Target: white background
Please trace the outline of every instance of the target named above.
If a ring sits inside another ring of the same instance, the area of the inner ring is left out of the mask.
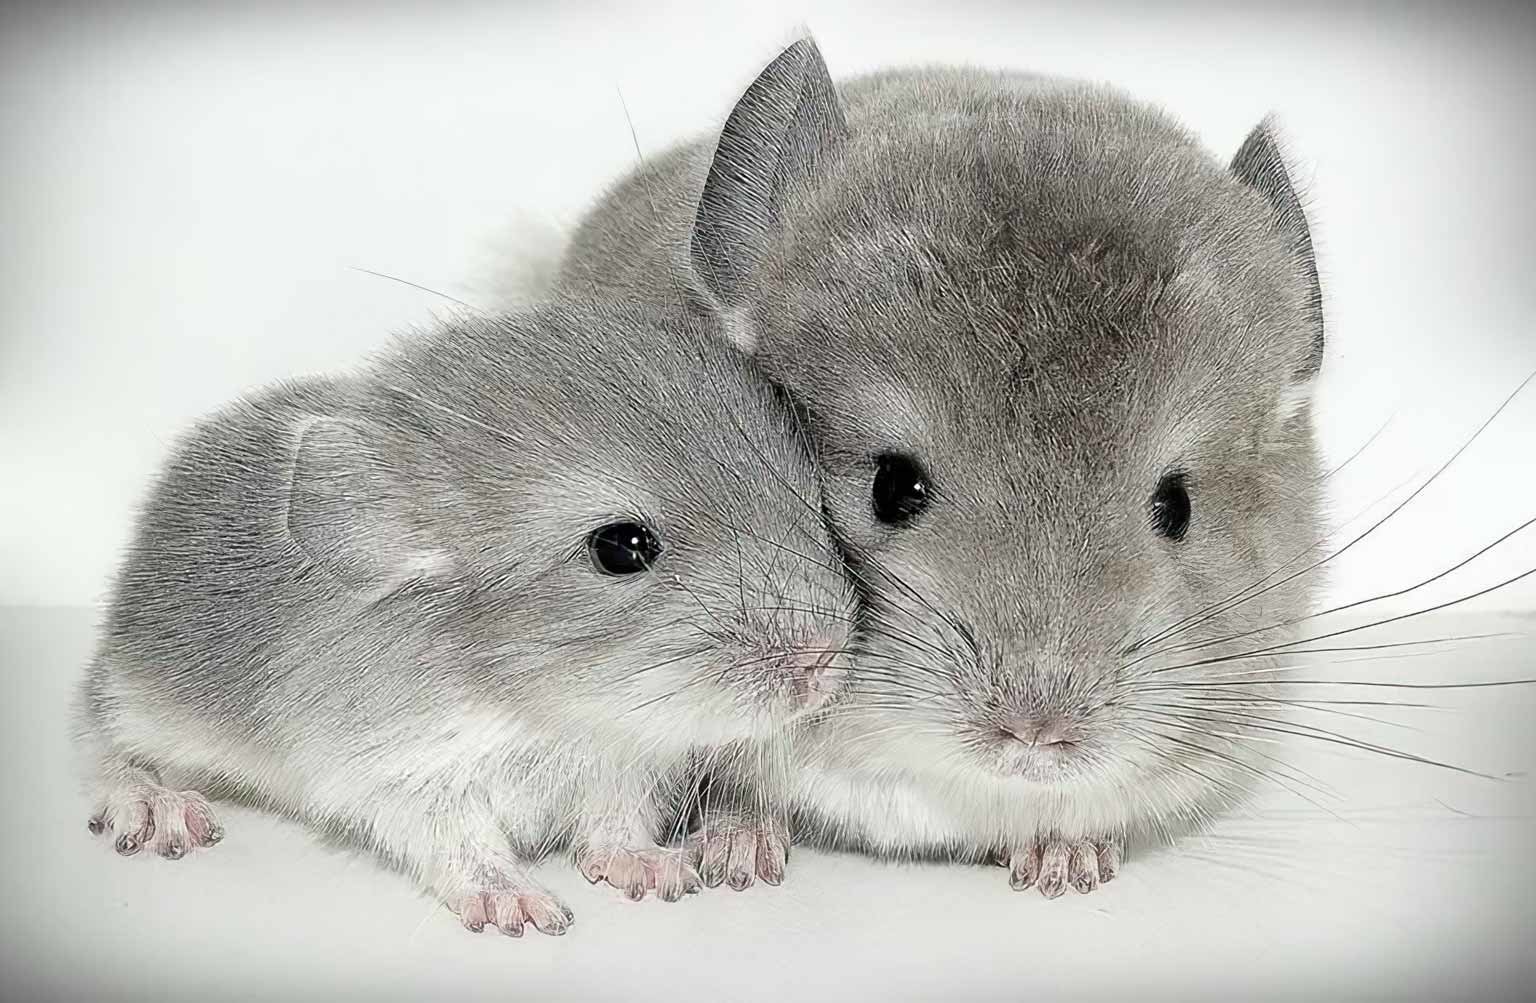
[[[1092,994],[1143,975],[1143,987],[1230,984],[1262,970],[1273,991],[1313,984],[1322,943],[1357,945],[1333,958],[1363,987],[1392,969],[1403,986],[1476,966],[1506,936],[1531,929],[1528,867],[1495,857],[1532,849],[1529,790],[1448,789],[1435,771],[1406,767],[1377,778],[1345,757],[1338,812],[1367,812],[1385,827],[1340,862],[1333,822],[1265,822],[1237,868],[1152,859],[1100,895],[1054,903],[1008,895],[1000,874],[965,868],[909,870],[801,853],[790,885],[754,900],[721,894],[676,908],[626,907],[582,886],[572,894],[583,923],[562,943],[476,941],[371,866],[314,850],[297,830],[250,816],[208,860],[124,863],[87,845],[62,760],[62,696],[89,647],[90,605],[102,596],[146,481],[188,421],[245,389],[277,377],[340,366],[448,305],[444,299],[358,270],[382,272],[487,305],[527,236],[566,226],[636,156],[629,123],[646,153],[718,122],[748,80],[802,24],[813,30],[836,76],[911,61],[962,61],[1103,79],[1170,107],[1226,158],[1265,111],[1279,111],[1309,197],[1327,297],[1330,342],[1318,413],[1327,454],[1342,461],[1390,419],[1382,436],[1333,481],[1339,521],[1437,467],[1536,365],[1535,18],[1513,6],[1349,5],[1101,7],[943,2],[790,7],[779,4],[286,4],[6,5],[0,22],[0,604],[70,607],[0,619],[7,722],[6,783],[36,815],[8,837],[7,962],[88,957],[106,932],[144,931],[93,977],[127,992],[164,977],[171,992],[229,992],[219,971],[260,996],[268,960],[288,966],[271,991],[370,984],[376,995],[431,989],[516,995],[518,975],[577,994],[688,999],[706,982],[720,998],[872,988],[901,999],[946,984],[964,996],[1024,997],[1040,984]],[[1438,482],[1333,569],[1341,600],[1411,584],[1536,514],[1536,387],[1531,388]],[[1396,742],[1504,773],[1530,767],[1531,702],[1515,690],[1452,713]],[[1529,533],[1456,579],[1401,600],[1405,608],[1454,597],[1536,564]],[[1415,662],[1414,673],[1532,674],[1527,639],[1493,656],[1458,654]],[[1478,601],[1480,610],[1536,609],[1536,576]],[[1446,836],[1442,801],[1454,794],[1490,814]],[[1333,903],[1294,891],[1299,876],[1345,895]],[[27,868],[25,852],[47,844],[47,867]],[[50,985],[86,974],[61,962]]]

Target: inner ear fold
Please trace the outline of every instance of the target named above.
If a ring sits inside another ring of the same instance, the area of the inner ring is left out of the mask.
[[[444,557],[423,545],[405,515],[407,499],[380,452],[377,427],[368,422],[330,418],[314,418],[299,429],[289,490],[286,525],[291,541],[312,560],[347,581],[360,586],[392,585],[442,567]]]
[[[846,134],[844,111],[816,42],[805,37],[787,48],[757,77],[737,103],[722,129],[699,203],[690,244],[691,264],[703,285],[727,314],[738,311],[749,294],[751,278],[779,225],[786,192],[800,180],[813,175]]]
[[[1284,152],[1276,136],[1277,126],[1273,116],[1268,116],[1250,132],[1231,162],[1230,169],[1235,177],[1264,196],[1270,207],[1274,225],[1290,242],[1295,261],[1307,283],[1307,321],[1313,334],[1310,351],[1294,375],[1298,381],[1311,381],[1321,367],[1324,349],[1324,320],[1321,288],[1310,231],[1301,202],[1286,165]]]

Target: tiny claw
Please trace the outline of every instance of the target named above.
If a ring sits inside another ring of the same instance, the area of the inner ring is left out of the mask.
[[[203,838],[204,845],[208,846],[212,846],[220,842],[224,837],[225,833],[222,827],[214,826]]]
[[[90,818],[88,825],[88,830],[94,835],[101,835],[105,830],[105,822],[100,816]]]
[[[1113,880],[1118,875],[1122,862],[1122,850],[1120,844],[1113,842],[1106,842],[1097,846],[1098,869],[1101,883],[1106,883]]]
[[[124,856],[130,856],[138,852],[141,847],[139,840],[133,836],[129,835],[124,835],[116,841],[115,848],[117,853]]]
[[[1091,843],[1081,843],[1070,850],[1068,870],[1069,880],[1075,890],[1081,894],[1087,894],[1097,889],[1100,883],[1097,865],[1098,855]]]
[[[1021,853],[1011,853],[1005,865],[1011,868],[1009,880],[1010,888],[1015,891],[1022,891],[1034,886],[1041,876],[1041,857],[1038,849],[1032,848]]]
[[[569,910],[561,907],[558,913],[548,912],[549,907],[557,904],[546,901],[534,901],[528,908],[526,925],[530,925],[541,933],[551,936],[557,936],[563,934],[571,924],[572,917],[568,917]]]
[[[178,842],[172,842],[162,851],[162,856],[167,859],[174,860],[178,860],[185,856],[186,851],[183,845]]]
[[[578,871],[593,885],[603,881],[605,869],[595,857],[584,857],[578,859],[577,866]]]

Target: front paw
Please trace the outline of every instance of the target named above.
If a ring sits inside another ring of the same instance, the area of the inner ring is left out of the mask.
[[[115,849],[121,856],[131,856],[146,848],[166,859],[180,860],[195,848],[212,847],[222,839],[223,832],[207,799],[196,790],[175,791],[160,785],[146,782],[126,785],[112,792],[89,820],[88,827],[91,834],[100,835],[110,830],[116,833]]]
[[[1087,894],[1117,876],[1122,863],[1123,842],[1115,838],[1104,839],[1044,840],[1026,848],[1000,853],[996,859],[999,864],[1010,869],[1010,886],[1018,891],[1036,886],[1047,899],[1061,896],[1069,885],[1080,893]]]
[[[495,888],[469,889],[448,899],[447,904],[460,918],[463,925],[472,932],[480,933],[488,924],[510,937],[522,937],[526,925],[531,925],[546,935],[558,936],[564,934],[573,922],[573,913],[556,897],[537,885],[497,882]]]
[[[715,887],[723,883],[738,891],[750,888],[757,878],[774,887],[782,883],[789,854],[790,840],[787,826],[779,820],[724,815],[706,818],[701,827],[688,838],[688,848],[698,861],[700,873],[706,886]]]
[[[576,861],[578,869],[592,884],[605,881],[636,902],[643,899],[648,891],[652,891],[664,901],[675,902],[684,896],[698,892],[702,881],[686,850],[653,846],[641,849],[619,848],[615,849],[587,846],[578,851]]]

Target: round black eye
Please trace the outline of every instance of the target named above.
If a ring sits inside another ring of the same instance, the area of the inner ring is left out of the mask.
[[[1186,533],[1191,515],[1191,503],[1186,484],[1186,475],[1180,471],[1163,475],[1150,501],[1150,515],[1153,528],[1163,536],[1175,541],[1181,540]]]
[[[588,548],[595,567],[605,574],[617,576],[628,575],[646,570],[657,558],[661,551],[660,541],[648,527],[638,523],[626,522],[606,525],[592,532],[588,539]]]
[[[873,486],[872,499],[874,513],[881,522],[896,525],[905,525],[926,509],[930,500],[930,490],[925,472],[914,458],[902,454],[888,453],[879,457]]]

